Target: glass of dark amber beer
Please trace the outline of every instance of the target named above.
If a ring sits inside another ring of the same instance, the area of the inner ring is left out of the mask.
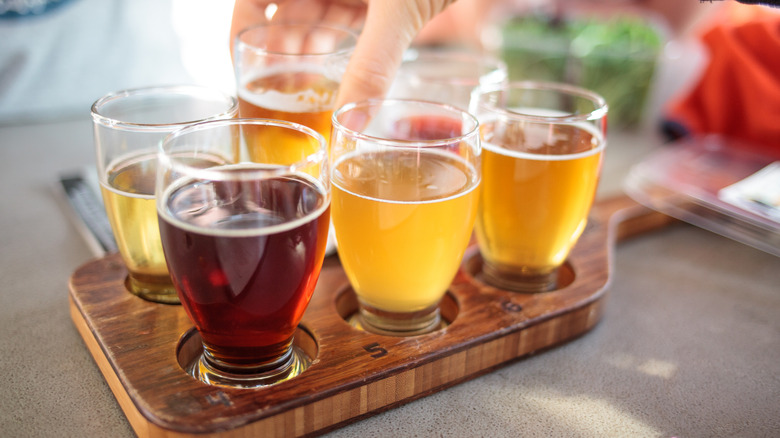
[[[234,62],[239,102],[239,116],[245,118],[266,118],[292,121],[312,128],[329,140],[332,116],[342,76],[357,41],[357,35],[350,29],[315,23],[266,23],[247,28],[237,35],[234,48]],[[249,147],[250,154],[265,153],[263,160],[286,160],[285,154],[290,153],[296,154],[297,145],[294,136],[290,138],[279,138],[275,140],[276,147],[271,149]],[[249,139],[263,144],[263,138]]]
[[[126,285],[129,291],[149,301],[178,304],[179,300],[168,273],[160,241],[154,197],[154,184],[159,143],[168,134],[190,123],[214,119],[235,117],[238,108],[236,99],[218,90],[195,86],[164,86],[118,91],[100,98],[91,106],[97,157],[98,175],[105,207],[120,254],[128,270]]]
[[[481,196],[475,230],[483,261],[482,276],[488,283],[506,289],[524,292],[542,292],[556,289],[558,272],[584,230],[597,188],[606,141],[607,104],[602,97],[588,90],[565,84],[533,82],[516,82],[480,87],[472,96],[470,110],[480,121],[483,151]]]
[[[329,227],[330,191],[328,172],[327,147],[322,136],[311,129],[291,122],[262,119],[233,119],[193,124],[168,136],[160,150],[156,192],[162,245],[170,273],[184,308],[202,338],[203,352],[186,370],[199,380],[213,385],[250,388],[270,385],[296,376],[306,368],[310,360],[304,351],[293,345],[294,334],[313,293],[323,263]],[[292,138],[302,146],[297,156],[289,155],[287,162],[258,160],[248,149],[277,147],[274,138]],[[254,141],[258,136],[267,140],[262,143]]]

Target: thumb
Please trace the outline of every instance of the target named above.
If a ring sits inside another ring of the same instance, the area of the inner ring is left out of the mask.
[[[337,107],[352,102],[373,98],[381,98],[386,94],[402,61],[403,54],[422,27],[454,0],[374,0],[369,2],[365,24],[350,61],[343,76],[337,101]]]

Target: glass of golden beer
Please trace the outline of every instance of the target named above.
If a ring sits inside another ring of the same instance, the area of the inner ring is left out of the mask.
[[[472,233],[478,203],[480,178],[480,147],[477,118],[455,107],[431,102],[406,100],[372,100],[345,105],[334,113],[331,146],[332,161],[331,178],[333,186],[332,217],[340,259],[359,304],[359,310],[353,324],[375,333],[403,336],[427,333],[441,326],[439,303],[447,291],[458,269]]]
[[[403,60],[388,94],[389,98],[426,100],[453,105],[463,109],[468,109],[471,93],[477,86],[499,84],[507,81],[507,66],[503,61],[491,55],[474,51],[427,48],[412,48],[405,51]]]
[[[129,291],[149,301],[176,304],[179,300],[170,278],[161,246],[154,197],[154,184],[159,143],[168,134],[190,123],[212,119],[235,117],[238,108],[236,99],[217,90],[194,86],[168,86],[127,90],[111,93],[97,100],[91,108],[97,157],[97,169],[104,204],[120,254],[128,270],[126,286]]]
[[[315,23],[276,23],[270,22],[247,28],[237,35],[234,48],[234,62],[239,102],[239,116],[245,118],[265,118],[292,121],[312,128],[329,140],[332,116],[342,76],[357,41],[357,35],[350,29]],[[259,159],[285,161],[288,151],[297,156],[295,137],[273,139],[278,147],[271,149],[261,147],[249,149],[251,154],[267,154]],[[264,145],[265,140],[257,136],[256,141]]]
[[[483,150],[481,199],[476,224],[476,234],[483,262],[482,276],[489,283],[504,289],[526,292],[539,292],[555,290],[558,271],[585,228],[596,191],[606,143],[607,105],[602,97],[590,91],[565,84],[533,82],[516,82],[502,85],[481,87],[472,95],[470,112],[479,118]]]
[[[213,385],[248,388],[266,386],[290,379],[304,370],[311,360],[304,351],[293,345],[294,334],[312,295],[322,267],[329,229],[330,190],[327,151],[323,137],[311,129],[295,123],[263,119],[230,119],[193,124],[168,136],[160,152],[156,194],[162,244],[172,278],[184,308],[202,339],[203,353],[186,369],[194,378]],[[303,154],[284,163],[253,160],[247,148],[276,148],[275,137],[290,138],[309,145],[310,154]],[[253,137],[259,133],[270,141],[259,146]]]

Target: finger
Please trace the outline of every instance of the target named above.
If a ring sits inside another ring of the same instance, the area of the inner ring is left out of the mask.
[[[327,8],[328,0],[286,0],[278,3],[278,9],[272,20],[276,22],[293,23],[303,24],[304,23],[316,23],[320,21]]]
[[[324,8],[318,22],[324,25],[328,26],[329,31],[324,28],[316,32],[312,32],[307,39],[305,49],[307,53],[325,53],[334,51],[339,48],[344,49],[348,47],[345,44],[345,39],[352,40],[352,37],[347,35],[338,29],[351,30],[357,34],[358,30],[355,26],[355,22],[362,20],[366,12],[366,4],[359,0],[322,0]]]
[[[362,0],[287,0],[279,5],[278,9],[272,19],[273,22],[321,24],[330,27],[358,30],[354,26],[355,22],[365,15],[366,5]],[[328,31],[325,26],[314,30],[303,38],[297,38],[301,45],[296,52],[289,48],[294,53],[305,53],[309,54],[330,52],[339,47],[344,36],[342,32],[336,30]]]
[[[274,2],[270,0],[235,0],[230,32],[230,45],[231,57],[233,55],[235,39],[240,32],[250,26],[261,23],[266,22],[266,13]]]
[[[326,9],[321,19],[322,22],[331,25],[349,28],[354,30],[358,30],[365,16],[367,8],[366,4],[360,0],[330,0]]]
[[[275,23],[302,24],[309,23],[355,29],[355,23],[359,24],[365,15],[366,5],[362,0],[285,0],[276,2],[252,0],[238,0],[235,6],[232,33],[233,40],[240,34],[244,44],[257,49],[277,53],[300,54],[329,53],[342,43],[342,33],[337,31],[329,31],[323,28],[309,32],[306,27],[287,26],[283,28],[270,28],[250,34],[242,31],[259,24]],[[232,46],[231,51],[236,49]]]
[[[435,15],[443,10],[452,1],[446,0],[374,0],[369,3],[365,25],[342,81],[336,106],[365,99],[383,97],[389,89],[401,61],[404,52],[421,28]]]

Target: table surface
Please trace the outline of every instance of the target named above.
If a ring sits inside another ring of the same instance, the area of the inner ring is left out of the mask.
[[[780,436],[780,259],[691,225],[679,224],[620,243],[613,254],[614,271],[602,321],[588,334],[562,346],[505,366],[489,374],[331,432],[330,436],[649,436]],[[0,400],[0,430],[4,436],[134,436],[131,428],[69,317],[67,281],[74,269],[94,257],[64,213],[53,188],[59,174],[95,164],[90,121],[86,118],[42,124],[0,127],[0,198],[4,199],[0,216],[0,275],[3,280],[0,310],[0,369],[4,378]],[[611,133],[599,198],[617,194],[631,165],[661,144],[652,133]]]

